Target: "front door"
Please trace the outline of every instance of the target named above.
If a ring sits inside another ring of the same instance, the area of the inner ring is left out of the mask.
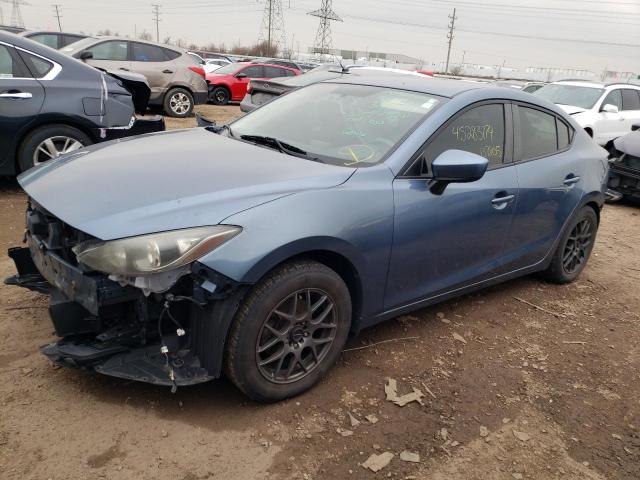
[[[489,103],[472,107],[458,114],[436,133],[418,156],[416,161],[406,175],[397,177],[393,184],[395,205],[394,238],[384,308],[389,310],[448,292],[499,275],[502,269],[502,258],[505,254],[508,236],[518,198],[518,184],[515,168],[511,163],[512,147],[512,124],[509,104]],[[483,156],[489,160],[489,169],[479,181],[463,184],[449,184],[442,195],[433,195],[427,185],[433,160],[444,151],[452,149],[469,151]]]
[[[17,133],[35,118],[40,111],[44,100],[44,89],[39,81],[32,76],[25,63],[13,47],[5,44],[0,43],[0,170],[4,173],[13,173],[14,154],[17,148],[16,141]]]
[[[231,85],[232,93],[232,100],[237,101],[241,101],[246,94],[248,82],[252,79],[260,79],[264,78],[264,70],[262,65],[249,65],[236,74],[236,81]],[[237,75],[239,74],[244,74],[239,77]]]
[[[625,118],[623,110],[622,93],[621,89],[616,89],[609,92],[600,105],[600,110],[598,114],[598,118],[595,123],[594,128],[597,143],[601,145],[606,145],[606,143],[626,133],[631,130],[625,127]],[[617,107],[619,111],[615,113],[602,111],[607,104],[612,105]]]

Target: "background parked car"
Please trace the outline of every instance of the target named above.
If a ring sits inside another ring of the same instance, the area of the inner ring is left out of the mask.
[[[522,91],[528,93],[532,93],[538,90],[546,85],[546,83],[538,82],[528,82],[522,89]]]
[[[99,71],[52,49],[31,40],[0,31],[0,175],[11,175],[58,156],[94,143],[109,139],[164,129],[163,119],[135,120],[134,110],[145,111],[150,92],[145,77],[125,72],[110,74]]]
[[[613,154],[609,166],[609,180],[608,187],[621,196],[640,204],[640,123],[632,127],[633,131],[625,135],[614,140]]]
[[[266,79],[284,77],[293,77],[299,75],[301,71],[294,69],[276,65],[257,63],[234,63],[220,68],[212,73],[206,75],[207,82],[209,83],[209,99],[215,104],[220,105],[224,105],[231,101],[241,101],[244,97],[247,91],[247,86],[250,80],[255,79]]]
[[[205,73],[196,59],[183,49],[139,40],[130,40],[118,37],[89,37],[61,49],[64,53],[101,69],[130,71],[145,75],[151,88],[150,106],[161,106],[168,115],[175,117],[185,117],[191,114],[195,105],[205,103],[207,99],[207,87],[204,77]]]
[[[70,33],[46,31],[27,31],[20,33],[20,35],[47,46],[55,49],[59,49],[88,37],[87,35],[74,33]]]
[[[640,122],[640,85],[621,83],[614,83],[608,84],[583,81],[561,81],[547,85],[533,93],[557,104],[575,119],[599,145],[606,146],[612,140],[629,132],[633,124]]]
[[[216,70],[223,66],[229,65],[231,62],[227,60],[220,58],[212,58],[210,59],[205,59],[205,64],[204,62],[203,68],[206,73],[211,73]]]
[[[267,80],[255,79],[250,81],[247,89],[247,93],[241,102],[240,107],[243,112],[249,112],[271,101],[281,95],[302,87],[326,80],[338,78],[344,75],[364,75],[368,72],[375,74],[418,75],[425,77],[421,72],[379,67],[372,67],[357,65],[344,66],[332,64],[327,64],[316,68],[302,75],[291,78],[282,78],[271,80]]]

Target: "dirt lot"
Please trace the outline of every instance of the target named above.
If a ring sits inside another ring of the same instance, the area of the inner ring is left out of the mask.
[[[0,479],[226,479],[449,479],[564,479],[640,479],[640,287],[640,208],[626,205],[606,206],[594,255],[579,281],[567,286],[548,285],[531,276],[387,322],[350,341],[337,366],[317,388],[298,398],[275,405],[260,405],[248,401],[224,379],[172,393],[167,389],[53,367],[36,349],[53,339],[44,297],[15,288],[0,286]],[[25,197],[11,180],[0,183],[0,247],[20,244]],[[386,400],[384,387],[389,377],[397,380],[400,395],[416,388],[424,392],[423,405],[414,402],[401,407]],[[393,453],[390,463],[377,474],[360,466],[371,454]],[[237,107],[204,107],[201,112],[222,122],[238,113]],[[419,464],[402,461],[399,454],[405,450],[419,454]],[[0,257],[0,276],[14,273],[9,259]],[[171,127],[195,123],[171,121]]]

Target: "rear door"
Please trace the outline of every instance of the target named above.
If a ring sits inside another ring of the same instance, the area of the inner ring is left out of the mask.
[[[131,63],[129,60],[129,41],[124,40],[110,40],[98,43],[84,50],[92,53],[93,58],[87,60],[87,64],[106,70],[116,70],[131,71]]]
[[[585,162],[570,149],[574,131],[570,126],[552,112],[529,104],[521,103],[514,106],[515,142],[515,152],[516,166],[520,188],[520,194],[509,239],[511,253],[507,263],[508,270],[514,270],[531,266],[541,261],[550,250],[567,220],[579,203],[583,195],[583,181]]]
[[[0,173],[14,173],[14,156],[17,146],[17,133],[31,122],[40,111],[44,101],[45,92],[41,83],[35,79],[17,50],[10,45],[0,42]],[[20,52],[37,70],[35,77],[46,77],[56,67],[53,63],[25,52]]]
[[[131,42],[131,67],[132,71],[143,75],[147,78],[152,92],[151,97],[154,99],[161,97],[174,79],[176,72],[176,63],[162,47],[139,42]],[[178,57],[181,55],[175,52]]]
[[[268,79],[274,78],[285,77],[287,76],[288,69],[276,66],[268,66],[264,65],[264,77]]]
[[[625,88],[622,91],[622,96],[623,110],[622,112],[625,134],[631,131],[631,127],[636,124],[640,123],[640,90]]]

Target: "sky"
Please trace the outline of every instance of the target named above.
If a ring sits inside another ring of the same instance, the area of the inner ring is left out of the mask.
[[[513,68],[550,67],[585,69],[598,73],[604,70],[640,72],[640,0],[414,0],[333,0],[333,9],[344,21],[331,23],[334,48],[380,52],[401,53],[433,63],[444,62],[447,52],[447,25],[454,6],[457,17],[451,56],[453,62],[462,62],[492,65],[503,64]],[[266,0],[152,0],[148,2],[136,0],[21,0],[29,3],[22,6],[22,15],[27,29],[58,30],[52,3],[60,4],[62,30],[94,33],[107,28],[129,37],[144,30],[155,34],[151,3],[160,4],[160,35],[197,43],[251,44],[258,40]],[[306,13],[320,7],[321,0],[282,0],[286,40],[296,50],[306,51],[314,42],[319,21]],[[0,3],[6,24],[11,18],[11,3]]]

